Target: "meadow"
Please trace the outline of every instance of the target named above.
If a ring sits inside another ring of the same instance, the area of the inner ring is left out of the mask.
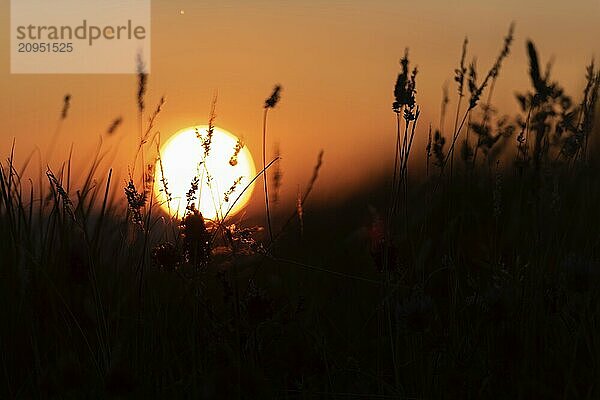
[[[85,174],[82,187],[72,187],[70,159],[57,171],[43,169],[35,180],[21,176],[27,160],[17,160],[13,152],[0,162],[0,302],[1,398],[225,398],[422,399],[521,398],[592,399],[600,397],[600,333],[596,324],[600,317],[600,174],[595,126],[600,74],[594,63],[582,67],[583,92],[571,97],[552,76],[552,63],[545,64],[534,43],[515,40],[511,27],[490,70],[481,72],[470,58],[467,39],[454,74],[454,87],[443,95],[440,123],[419,120],[418,69],[412,69],[409,51],[402,57],[397,81],[390,82],[391,112],[397,117],[395,159],[388,175],[335,208],[311,206],[310,194],[328,160],[326,152],[317,156],[292,210],[273,209],[279,176],[277,158],[267,160],[263,147],[262,172],[256,176],[255,196],[265,196],[265,214],[241,221],[224,213],[215,221],[206,221],[194,206],[194,181],[182,220],[166,217],[154,200],[153,187],[160,184],[168,194],[168,182],[153,179],[159,138],[153,133],[164,102],[151,109],[144,103],[149,79],[141,68],[137,78],[140,146],[126,183],[112,181],[112,171],[99,171],[100,155]],[[531,88],[516,88],[520,114],[507,117],[494,107],[493,94],[505,60],[514,51],[527,51],[529,62],[522,71],[530,76]],[[268,113],[280,101],[278,85],[262,106],[264,114],[263,146],[268,144]],[[68,119],[70,96],[65,97],[61,119]],[[414,137],[426,137],[427,147],[416,147]],[[115,185],[120,187],[116,197],[109,195]],[[119,131],[118,119],[108,130]]]

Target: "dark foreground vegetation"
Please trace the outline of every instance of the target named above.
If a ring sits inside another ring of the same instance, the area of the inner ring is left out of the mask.
[[[593,126],[600,76],[593,64],[587,68],[585,93],[574,101],[551,78],[551,65],[544,70],[534,44],[527,42],[532,89],[517,97],[523,111],[516,117],[503,117],[491,106],[494,86],[513,41],[512,28],[492,69],[478,79],[476,65],[466,65],[467,41],[455,77],[459,95],[453,104],[445,93],[440,125],[436,130],[419,124],[419,109],[415,97],[417,71],[409,69],[408,53],[402,60],[392,108],[398,117],[396,163],[390,181],[367,189],[338,208],[303,211],[322,163],[321,156],[291,218],[271,210],[262,230],[236,220],[205,221],[193,206],[194,190],[183,222],[163,219],[152,202],[150,186],[169,183],[153,182],[145,164],[126,182],[125,202],[109,198],[111,175],[92,168],[83,188],[71,188],[68,162],[61,171],[46,171],[47,185],[22,179],[12,155],[1,163],[0,186],[0,397],[5,398],[461,398],[563,398],[592,399],[600,397],[600,173]],[[140,123],[140,147],[154,145],[149,133],[163,101],[147,123]],[[140,121],[144,122],[146,75],[140,71],[138,98]],[[424,178],[409,173],[408,159],[425,158]],[[265,136],[268,110],[278,104],[279,87],[265,103]],[[427,149],[413,147],[414,135],[429,135]],[[278,181],[281,172],[272,169],[264,158],[270,180]],[[267,207],[277,190],[264,188]],[[445,122],[448,105],[454,106],[452,121]],[[66,98],[62,118],[66,118],[70,98]]]

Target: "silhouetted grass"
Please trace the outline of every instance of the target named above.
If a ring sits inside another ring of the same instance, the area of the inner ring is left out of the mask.
[[[475,65],[466,66],[466,40],[457,74],[458,92],[456,120],[448,147],[442,126],[436,129],[417,127],[416,70],[410,70],[406,52],[394,90],[397,123],[394,169],[389,186],[383,178],[340,206],[319,209],[307,202],[323,166],[323,151],[287,219],[282,209],[268,218],[269,230],[229,216],[235,198],[215,221],[206,221],[194,205],[200,178],[191,182],[187,209],[180,220],[163,216],[152,196],[156,183],[168,194],[168,181],[155,182],[142,154],[159,146],[160,136],[150,134],[164,103],[163,99],[144,125],[147,79],[142,71],[138,76],[141,169],[136,170],[137,154],[121,198],[111,198],[112,170],[99,172],[100,148],[77,190],[70,183],[70,158],[60,169],[45,168],[46,177],[38,183],[23,178],[16,167],[15,149],[0,164],[0,302],[1,398],[598,398],[600,337],[596,324],[600,316],[600,173],[594,135],[600,75],[592,62],[585,72],[586,83],[581,100],[573,101],[540,65],[540,54],[531,40],[526,43],[532,89],[516,97],[522,112],[516,117],[500,116],[492,106],[492,94],[500,66],[513,40],[512,27],[498,58],[482,82],[477,82]],[[464,127],[463,168],[456,164],[449,180],[444,178],[444,167],[452,158],[453,149]],[[267,110],[276,104],[276,91],[264,104],[263,169],[252,179],[253,183],[278,161],[265,159]],[[410,154],[427,162],[426,177],[408,176]],[[465,83],[470,94],[468,110],[460,118]],[[427,149],[414,150],[417,135],[428,136]],[[450,101],[445,94],[439,124],[444,125],[446,108]],[[208,156],[210,135],[198,137]],[[117,119],[106,134],[116,134]],[[476,108],[488,89],[480,114]],[[429,173],[430,157],[432,163],[439,173]],[[278,188],[281,170],[273,174]],[[63,110],[59,124],[69,116]]]

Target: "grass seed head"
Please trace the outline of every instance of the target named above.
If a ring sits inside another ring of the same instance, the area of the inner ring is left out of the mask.
[[[236,166],[238,163],[238,157],[239,153],[242,149],[244,147],[244,143],[242,139],[238,137],[238,139],[235,146],[234,147],[234,152],[229,161],[230,166]]]
[[[115,118],[107,130],[107,134],[112,136],[121,125],[123,121],[123,119],[122,117],[118,117],[116,118]]]
[[[406,49],[403,57],[400,61],[401,67],[401,71],[398,75],[394,89],[394,96],[395,100],[393,103],[392,108],[395,113],[399,114],[404,106],[410,109],[414,108],[415,104],[416,84],[416,76],[418,71],[416,67],[410,73],[409,65],[410,63],[408,57],[408,49]]]
[[[140,193],[136,188],[132,178],[130,177],[124,190],[128,204],[128,208],[131,214],[131,218],[133,223],[140,226],[143,226],[143,218],[142,211],[143,207],[145,207],[147,199],[147,192]]]
[[[146,92],[148,75],[146,71],[146,67],[141,54],[138,54],[137,59],[137,65],[136,67],[137,71],[138,83],[137,100],[139,114],[143,112],[145,108],[145,96]]]
[[[265,100],[265,103],[264,108],[266,109],[273,108],[277,105],[280,100],[282,87],[280,86],[282,85],[275,85],[275,86],[270,97]]]
[[[241,182],[243,178],[244,177],[240,176],[234,181],[232,185],[224,194],[224,202],[229,202],[231,196]]]
[[[66,94],[63,99],[63,107],[61,113],[61,119],[63,120],[67,118],[70,107],[71,101],[71,96],[70,94]]]

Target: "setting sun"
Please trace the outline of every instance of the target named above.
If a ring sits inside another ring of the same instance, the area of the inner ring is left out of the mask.
[[[208,126],[197,126],[180,130],[165,142],[161,149],[161,161],[157,162],[155,192],[162,208],[172,216],[180,217],[184,215],[188,201],[188,193],[192,189],[194,178],[198,179],[198,189],[191,200],[207,220],[219,220],[227,216],[231,216],[240,211],[250,199],[253,187],[246,188],[256,173],[251,153],[237,137],[223,129],[215,127],[211,138],[209,138]],[[169,195],[171,200],[167,201]]]

